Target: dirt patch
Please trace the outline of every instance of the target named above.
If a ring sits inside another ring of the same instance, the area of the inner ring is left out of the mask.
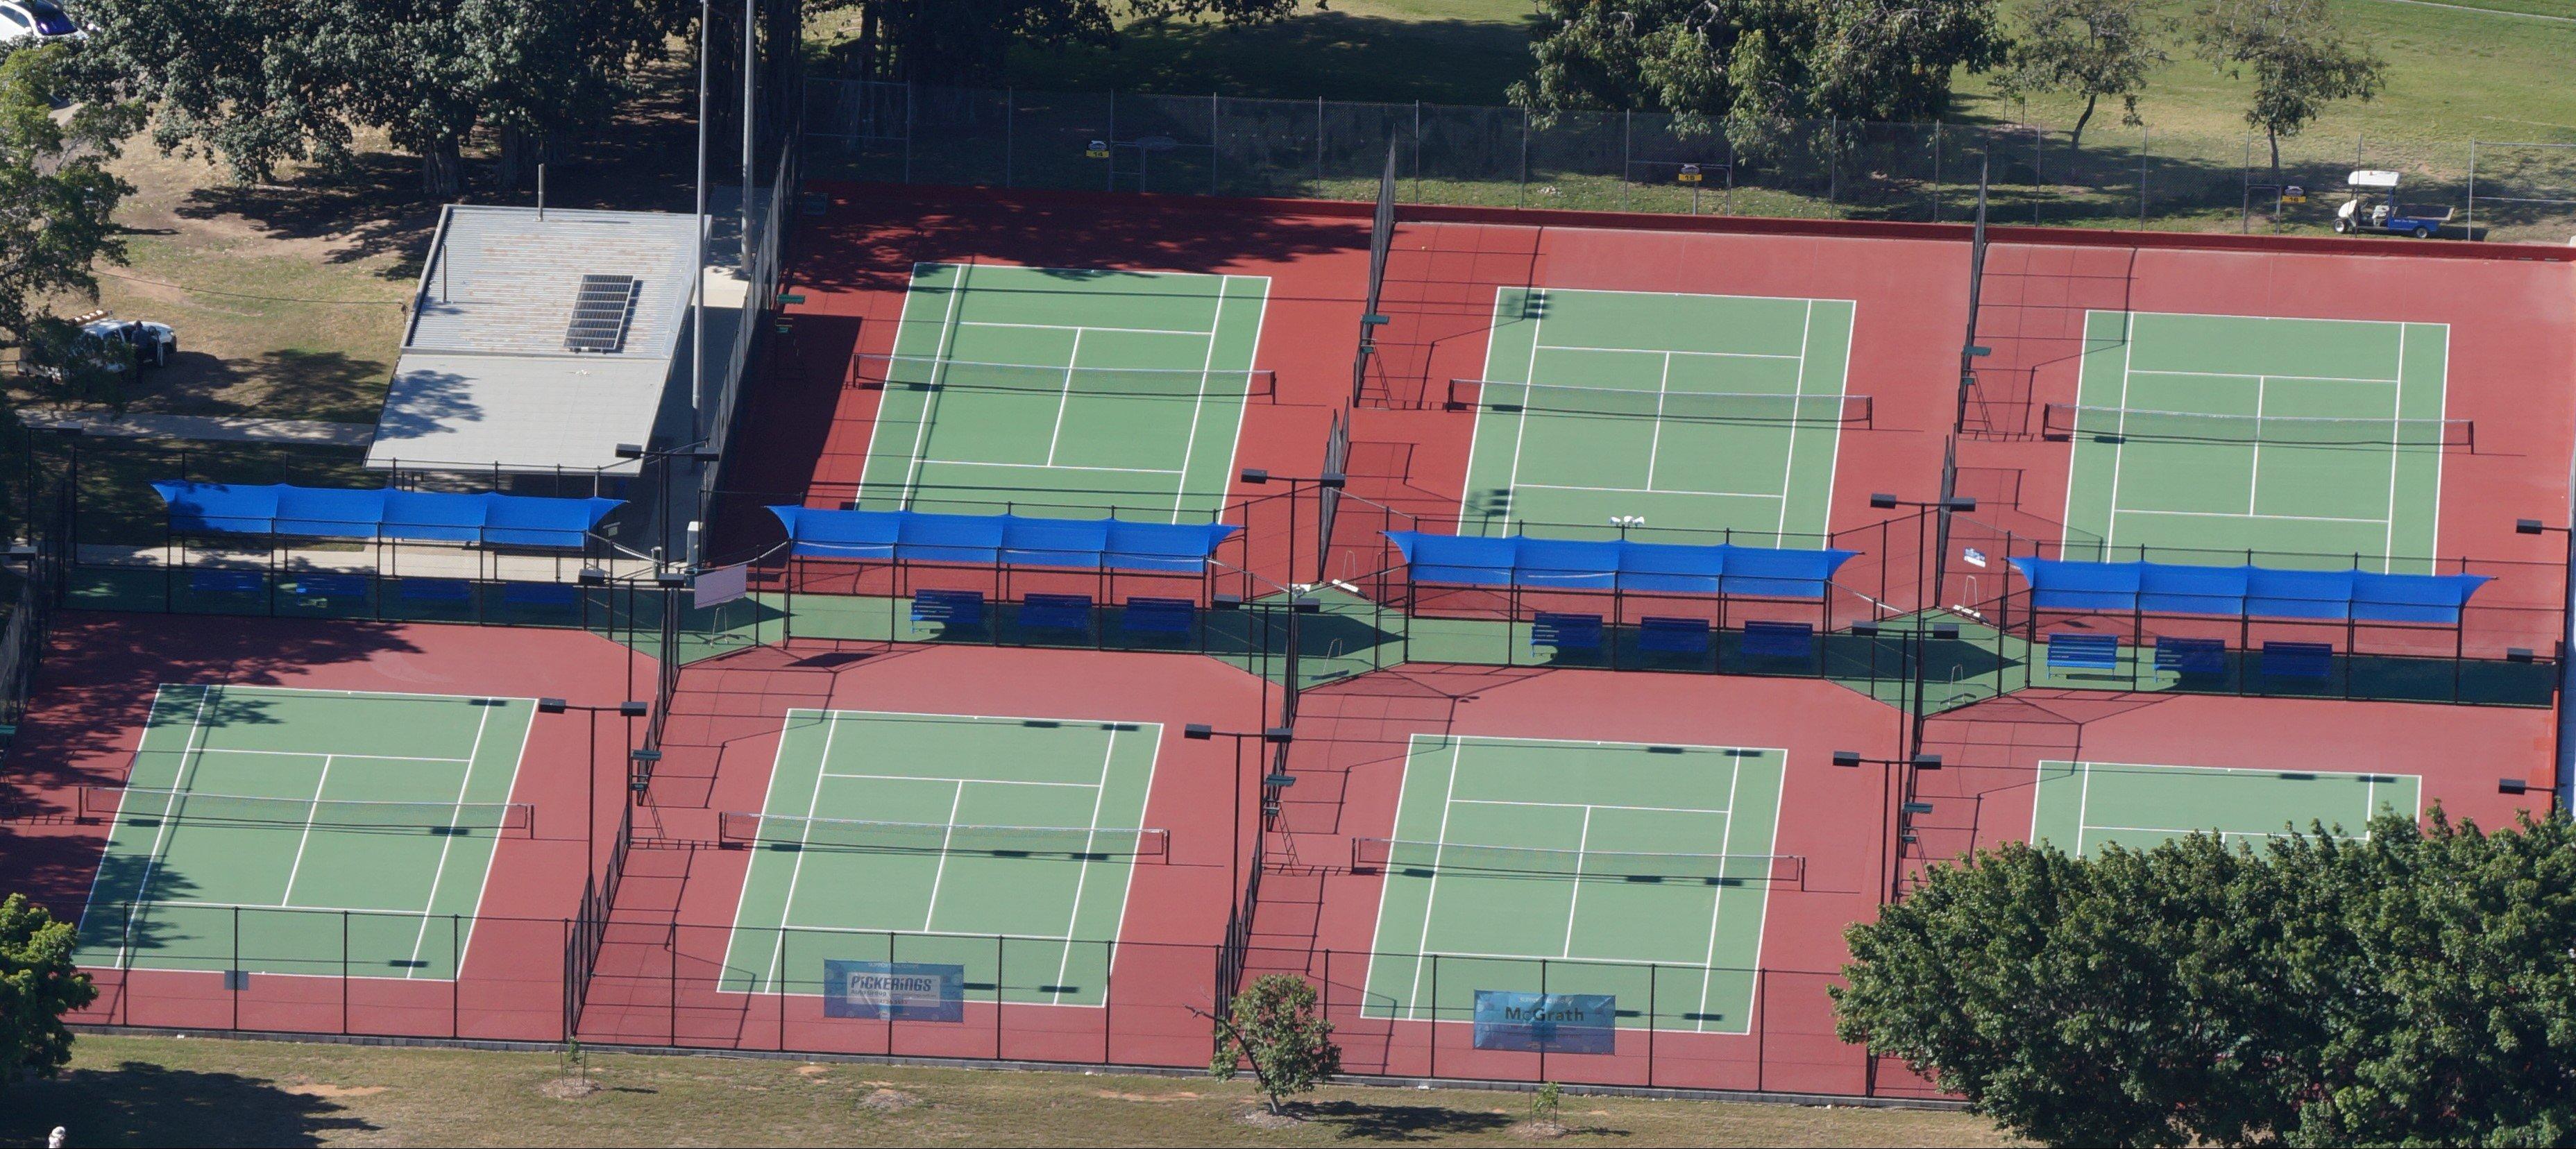
[[[1506,1132],[1514,1138],[1524,1140],[1552,1140],[1566,1136],[1570,1131],[1563,1123],[1554,1121],[1529,1120],[1516,1123],[1509,1127]]]
[[[1242,1111],[1236,1116],[1239,1123],[1266,1130],[1282,1130],[1300,1127],[1305,1123],[1304,1119],[1292,1113],[1271,1113],[1266,1108],[1255,1106]]]
[[[279,1084],[280,1091],[292,1094],[325,1098],[337,1098],[370,1096],[386,1092],[386,1087],[378,1086],[350,1087],[315,1081],[297,1075],[286,1079]]]
[[[895,1112],[918,1107],[923,1103],[916,1095],[900,1090],[880,1087],[858,1100],[856,1104],[859,1109],[874,1112]]]
[[[796,1072],[801,1076],[809,1078],[818,1078],[829,1072],[829,1067],[820,1065],[805,1065],[797,1067]]]
[[[546,1096],[562,1100],[571,1100],[587,1097],[601,1091],[603,1087],[594,1080],[578,1077],[550,1079],[539,1086],[539,1091]]]
[[[1133,1093],[1110,1090],[1098,1090],[1095,1094],[1102,1098],[1137,1102],[1160,1103],[1193,1100],[1200,1098],[1201,1094],[1188,1091],[1177,1091],[1154,1094]]]

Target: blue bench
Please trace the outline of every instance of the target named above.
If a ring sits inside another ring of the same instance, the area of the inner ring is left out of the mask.
[[[1088,628],[1093,600],[1088,595],[1032,593],[1024,596],[1019,615],[1019,623],[1025,627],[1064,630],[1082,630]]]
[[[304,599],[365,599],[370,589],[371,579],[364,575],[336,573],[298,575],[291,587],[294,593]]]
[[[2114,635],[2052,633],[2047,636],[2045,661],[2050,668],[2113,670],[2118,668],[2118,638]]]
[[[1545,612],[1538,612],[1535,617],[1530,640],[1533,647],[1549,647],[1559,650],[1596,650],[1601,647],[1603,636],[1603,618],[1597,615]]]
[[[1189,634],[1193,628],[1196,606],[1191,600],[1153,597],[1132,597],[1127,600],[1121,613],[1121,630],[1137,633]]]
[[[1744,625],[1742,652],[1750,656],[1803,659],[1811,657],[1814,652],[1815,631],[1812,624],[1768,621],[1751,621]]]
[[[1638,631],[1638,646],[1641,651],[1663,654],[1684,655],[1706,654],[1710,648],[1711,628],[1706,619],[1648,616],[1640,620]]]
[[[266,591],[265,574],[257,571],[225,570],[198,570],[191,572],[189,587],[192,592],[208,594],[260,594]]]
[[[2318,680],[2331,677],[2333,648],[2327,643],[2268,641],[2263,644],[2259,664],[2260,671],[2265,677]]]
[[[915,623],[934,622],[950,626],[977,626],[983,622],[985,600],[982,592],[955,590],[919,590],[914,593],[910,617]]]
[[[579,602],[579,591],[575,585],[558,583],[527,583],[509,582],[502,585],[502,600],[505,604],[528,606],[571,606]]]
[[[404,578],[398,582],[398,596],[407,601],[447,603],[471,602],[473,595],[472,584],[464,580],[437,578]]]
[[[2224,675],[2228,669],[2225,643],[2219,639],[2157,636],[2155,640],[2154,663],[2157,670],[2182,675]]]

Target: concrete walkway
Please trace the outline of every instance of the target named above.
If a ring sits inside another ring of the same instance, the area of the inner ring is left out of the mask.
[[[261,442],[365,449],[371,442],[375,427],[371,424],[257,418],[253,417],[131,413],[120,416],[99,412],[30,409],[21,413],[21,420],[29,426],[44,428],[77,426],[89,435],[225,442]]]

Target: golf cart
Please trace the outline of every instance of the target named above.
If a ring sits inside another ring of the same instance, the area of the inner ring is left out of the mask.
[[[2395,194],[2401,173],[2385,170],[2355,170],[2348,175],[2347,184],[2352,196],[2338,210],[2333,227],[2337,233],[2373,232],[2410,235],[2419,239],[2432,237],[2436,231],[2449,223],[2457,209],[2446,208],[2438,215],[2401,206]]]

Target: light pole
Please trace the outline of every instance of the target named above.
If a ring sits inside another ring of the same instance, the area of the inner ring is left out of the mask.
[[[1184,726],[1183,735],[1186,740],[1204,741],[1222,737],[1236,740],[1235,760],[1233,764],[1233,786],[1229,874],[1235,890],[1242,889],[1241,809],[1242,767],[1241,756],[1243,739],[1259,739],[1264,745],[1285,745],[1293,742],[1293,731],[1285,726],[1266,728],[1257,732],[1224,731],[1207,724],[1191,723]],[[1293,780],[1282,774],[1264,775],[1263,786],[1266,808],[1271,790],[1294,784]]]
[[[1879,806],[1881,817],[1880,839],[1884,850],[1879,894],[1882,905],[1893,901],[1900,869],[1898,856],[1902,842],[1910,833],[1905,819],[1915,812],[1930,812],[1929,804],[1907,800],[1892,837],[1888,827],[1889,807],[1896,774],[1908,767],[1917,772],[1944,768],[1942,755],[1918,753],[1902,758],[1875,758],[1848,749],[1831,752],[1832,765],[1843,768],[1856,768],[1865,764],[1882,766],[1882,792]],[[1909,774],[1904,791],[1910,793],[1913,780]]]
[[[2554,760],[2556,783],[2554,796],[2558,810],[2565,811],[2576,806],[2576,741],[2570,741],[2565,724],[2560,724]],[[2576,663],[2571,663],[2570,654],[2576,652],[2576,611],[2563,614],[2559,646],[2559,697],[2567,698],[2571,689],[2576,689]],[[2537,519],[2521,518],[2515,522],[2516,533],[2536,536],[2552,532],[2568,535],[2568,545],[2561,570],[2576,569],[2576,531],[2566,526],[2548,525]],[[2509,656],[2528,652],[2508,651]],[[2515,778],[2503,781],[2519,783]]]
[[[585,866],[596,862],[595,834],[597,819],[596,794],[598,741],[596,718],[599,713],[615,713],[630,719],[645,716],[649,709],[647,702],[627,699],[612,706],[573,704],[564,699],[548,697],[538,699],[537,709],[540,714],[561,714],[573,709],[585,712],[588,743],[586,761]],[[631,724],[628,741],[632,741]]]

